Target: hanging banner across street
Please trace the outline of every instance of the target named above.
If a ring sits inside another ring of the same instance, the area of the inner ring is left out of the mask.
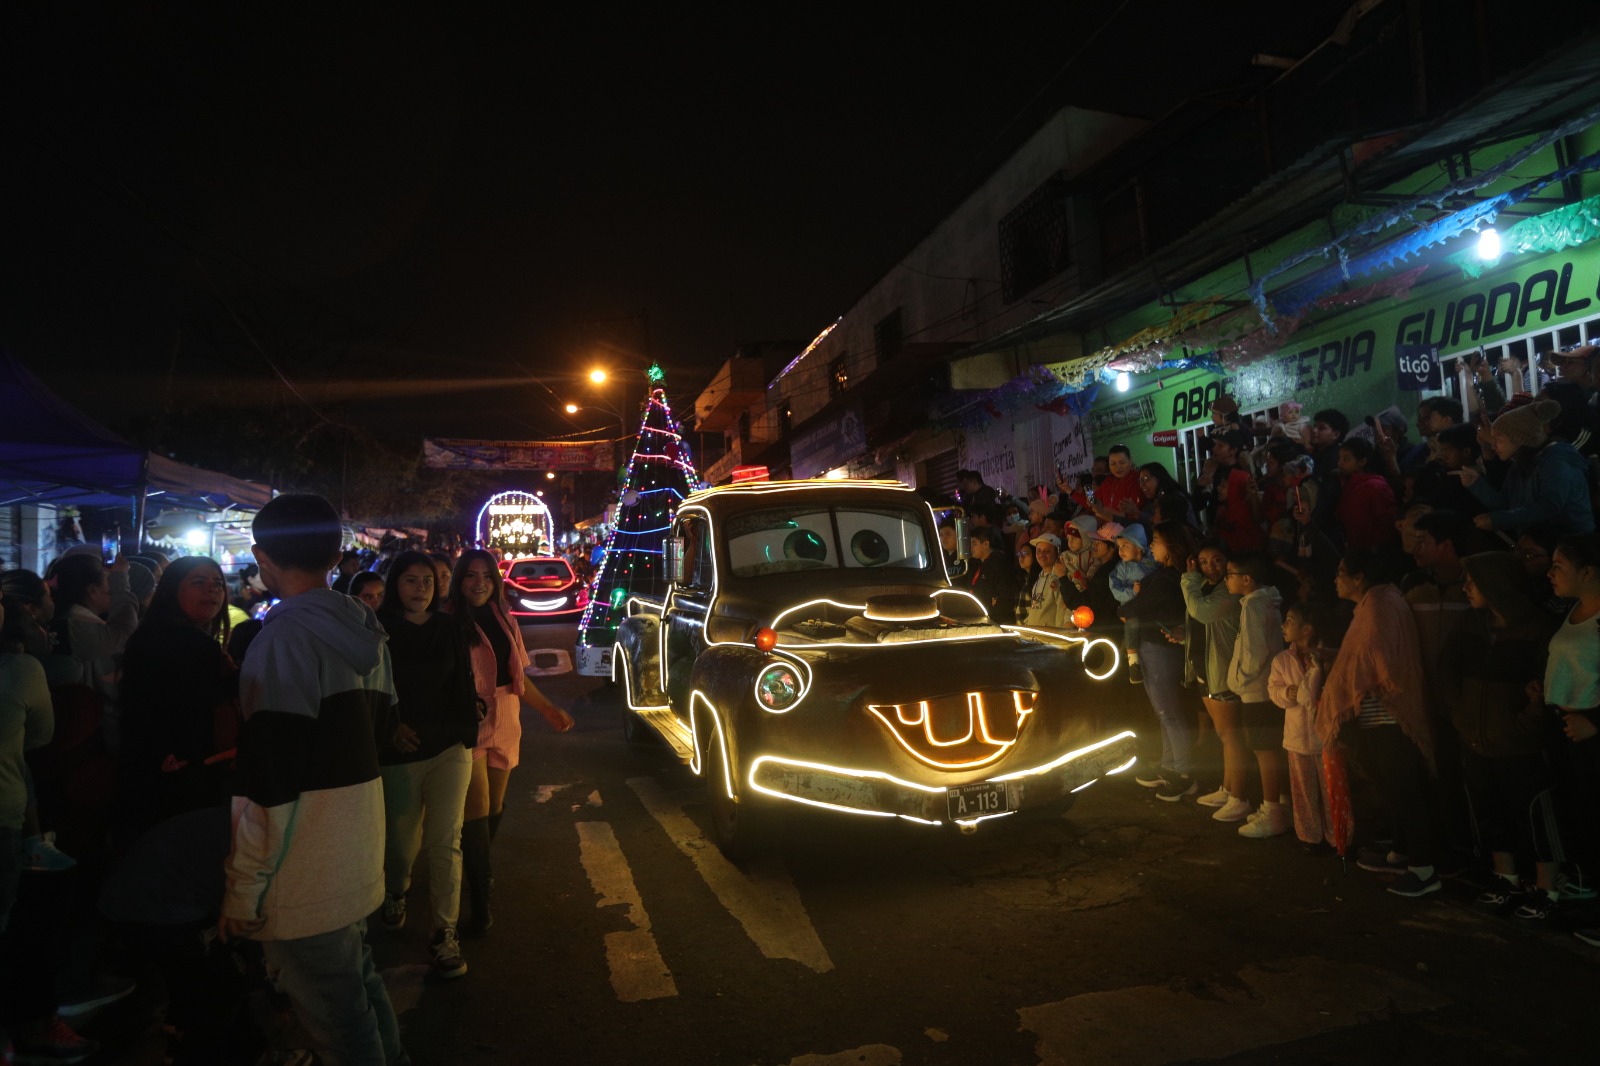
[[[503,441],[433,438],[424,440],[424,462],[428,468],[465,470],[611,471],[617,466],[613,442],[571,442]]]

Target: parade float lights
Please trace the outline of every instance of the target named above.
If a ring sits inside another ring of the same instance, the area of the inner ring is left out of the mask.
[[[968,692],[964,694],[967,713],[967,732],[957,738],[939,738],[934,733],[934,701],[924,700],[911,705],[899,704],[886,705],[868,704],[867,710],[879,719],[909,754],[935,769],[953,771],[976,769],[994,762],[1006,754],[1016,743],[1026,722],[1035,710],[1038,694],[1031,691],[1013,691],[1002,695],[1010,698],[1012,719],[1009,737],[996,735],[990,724],[985,692]],[[967,759],[937,759],[912,742],[906,730],[921,730],[921,739],[932,749],[966,748],[977,753]]]
[[[504,558],[511,559],[542,555],[554,541],[553,520],[548,506],[538,493],[512,490],[491,495],[480,510],[475,525],[477,539],[484,547],[500,549]]]
[[[822,603],[845,610],[867,612],[867,606],[819,598],[794,604],[777,613],[771,625],[753,628],[745,640],[715,640],[705,636],[707,646],[752,646],[778,659],[759,671],[754,689],[758,704],[773,713],[784,713],[801,703],[812,679],[810,665],[797,650],[844,648],[898,647],[908,644],[1013,638],[1025,634],[1039,642],[1076,645],[1084,659],[1096,645],[1104,644],[1111,656],[1111,665],[1099,674],[1085,668],[1086,675],[1100,682],[1111,676],[1121,663],[1115,643],[1103,637],[1089,637],[1080,631],[1093,623],[1092,611],[1074,612],[1073,620],[1080,632],[1047,631],[1024,626],[981,626],[982,632],[970,634],[945,633],[881,645],[846,642],[812,642],[781,646],[777,631],[785,617]],[[922,793],[945,793],[946,785],[922,785],[882,772],[761,754],[752,759],[746,780],[751,790],[774,798],[852,814],[898,818],[930,826],[944,823],[903,813],[838,804],[765,786],[759,779],[765,768],[811,771],[854,781],[881,781]],[[697,687],[690,692],[691,771],[703,776],[701,705],[712,721],[722,760],[722,786],[729,799],[736,799],[729,753],[721,713],[708,694]],[[718,495],[756,495],[797,490],[837,492],[837,481],[755,482],[718,487],[684,497],[679,512],[694,511],[705,517],[711,542],[716,543],[715,517],[696,500],[713,491]],[[932,767],[949,770],[970,769],[993,761],[1016,742],[995,737],[982,713],[982,694],[968,693],[977,697],[983,742],[1002,748],[995,754],[978,762],[945,764],[915,751],[876,706],[870,709],[908,751]],[[1066,754],[1048,763],[989,779],[995,782],[1012,781],[1050,772],[1113,744],[1136,738],[1130,729]],[[781,709],[764,700],[762,681],[776,667],[787,679],[776,687],[789,702]],[[1012,692],[1019,727],[1036,706],[1037,692]],[[664,617],[673,596],[672,589],[661,603],[631,598],[627,604]],[[987,616],[981,601],[964,590],[942,587],[929,593],[930,600],[941,595],[966,596]],[[1017,812],[1010,810],[968,819],[952,818],[962,828]],[[707,616],[713,615],[721,591],[715,567]],[[859,481],[862,485],[914,492],[901,482]],[[643,711],[671,710],[669,705],[633,705],[630,685],[629,709]],[[658,662],[665,664],[665,625],[658,628]],[[796,693],[789,667],[797,667],[806,674]],[[907,720],[903,708],[896,705],[896,718],[911,727],[925,719]],[[613,644],[613,654],[624,657],[624,682],[629,675],[621,644]],[[935,608],[915,621],[937,620],[943,615]],[[1132,759],[1105,774],[1121,773],[1137,761]],[[918,496],[917,500],[932,518],[932,508]]]

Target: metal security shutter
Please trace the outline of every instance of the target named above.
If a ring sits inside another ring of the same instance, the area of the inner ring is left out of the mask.
[[[957,491],[956,473],[959,468],[957,451],[953,449],[928,457],[924,464],[924,480],[918,487],[936,490],[953,495]]]

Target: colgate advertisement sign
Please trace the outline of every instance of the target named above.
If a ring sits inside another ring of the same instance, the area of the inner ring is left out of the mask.
[[[1150,440],[1152,445],[1160,447],[1168,447],[1175,448],[1179,446],[1179,432],[1175,429],[1157,431],[1151,434]]]

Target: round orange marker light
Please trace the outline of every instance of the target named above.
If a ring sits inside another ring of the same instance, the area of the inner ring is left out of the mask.
[[[776,631],[768,627],[762,627],[756,631],[753,640],[755,647],[762,651],[770,651],[777,645],[777,636]]]
[[[1081,630],[1090,628],[1093,624],[1095,616],[1093,610],[1087,606],[1079,606],[1072,611],[1071,620],[1074,626]]]

